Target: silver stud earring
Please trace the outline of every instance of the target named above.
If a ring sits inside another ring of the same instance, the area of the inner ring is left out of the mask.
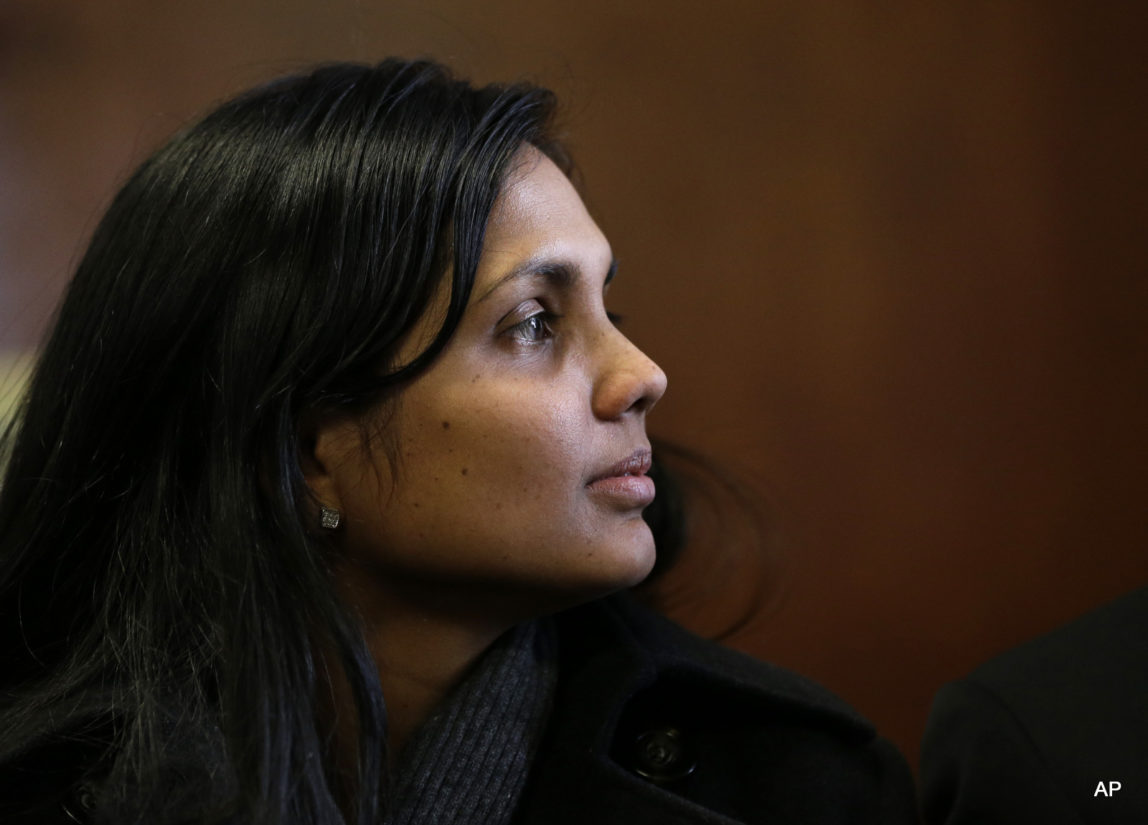
[[[320,506],[320,526],[327,530],[334,530],[338,528],[341,520],[341,514],[337,509],[329,508],[325,506]]]

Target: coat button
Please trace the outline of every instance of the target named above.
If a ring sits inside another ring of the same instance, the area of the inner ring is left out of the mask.
[[[97,786],[90,782],[83,782],[71,790],[66,799],[60,803],[63,812],[75,823],[87,823],[96,807]]]
[[[691,752],[685,737],[679,729],[672,727],[665,727],[646,731],[636,736],[634,744],[634,771],[640,776],[657,784],[666,784],[679,781],[690,775],[696,767],[696,761]]]

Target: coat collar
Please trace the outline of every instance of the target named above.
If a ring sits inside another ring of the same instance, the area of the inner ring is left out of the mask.
[[[734,820],[640,778],[611,755],[619,731],[637,707],[649,701],[657,685],[668,683],[695,689],[702,702],[734,701],[800,715],[849,739],[868,740],[874,735],[870,725],[835,695],[802,677],[701,639],[622,595],[591,603],[555,616],[560,652],[559,686],[546,737],[516,821],[521,825],[594,822],[600,825],[704,825],[733,825]]]
[[[557,617],[560,645],[571,666],[606,674],[611,671],[617,675],[602,685],[602,693],[618,705],[657,680],[666,677],[688,681],[703,681],[718,691],[729,691],[757,702],[789,707],[804,714],[821,717],[826,723],[868,738],[875,732],[869,722],[829,690],[793,672],[701,638],[637,603],[631,596],[621,595],[582,606]]]

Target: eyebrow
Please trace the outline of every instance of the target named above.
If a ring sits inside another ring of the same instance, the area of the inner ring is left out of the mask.
[[[528,259],[517,265],[484,292],[474,303],[479,303],[485,300],[504,285],[512,281],[529,277],[541,277],[557,287],[567,289],[581,277],[581,268],[569,260],[539,257]],[[618,260],[612,257],[604,282],[603,287],[608,286],[617,274]]]

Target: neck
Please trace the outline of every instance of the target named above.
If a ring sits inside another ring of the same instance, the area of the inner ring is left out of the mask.
[[[364,622],[365,640],[377,667],[387,715],[387,772],[393,774],[401,754],[412,736],[501,633],[493,626],[481,631],[469,624],[450,621],[433,615],[408,613],[385,617],[375,616]],[[353,821],[358,756],[359,726],[353,696],[343,671],[326,652],[319,651],[330,680],[317,696],[317,713],[333,733],[328,756],[335,779],[333,789],[348,820]]]
[[[410,738],[495,640],[521,618],[467,605],[460,595],[445,593],[441,585],[424,587],[408,581],[397,587],[361,567],[337,572],[336,578],[343,599],[358,612],[368,649],[377,667],[387,712],[388,760],[392,767]],[[347,744],[355,742],[354,720],[347,713],[335,714],[338,742]],[[349,695],[332,697],[338,705],[350,700]]]
[[[393,765],[412,735],[463,678],[475,662],[509,626],[495,625],[476,627],[472,623],[456,621],[451,616],[412,613],[404,615],[389,615],[385,620],[372,622],[366,629],[366,640],[379,672],[380,682],[387,709],[389,762]]]

